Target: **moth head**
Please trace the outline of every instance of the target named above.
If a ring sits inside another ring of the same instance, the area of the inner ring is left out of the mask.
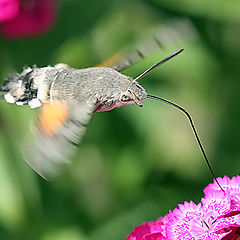
[[[125,92],[121,95],[120,100],[123,104],[130,104],[134,103],[141,107],[142,107],[141,101],[147,98],[147,95],[144,89],[137,81],[139,80],[148,74],[154,69],[162,64],[166,62],[177,55],[183,51],[183,49],[181,49],[171,54],[162,60],[155,64],[153,66],[149,68],[137,77],[136,78],[132,80],[132,83],[126,92]]]
[[[122,93],[120,97],[120,101],[124,104],[134,104],[134,103],[141,107],[142,107],[141,101],[147,98],[147,94],[145,90],[140,84],[133,80],[132,84],[129,87],[126,91]]]

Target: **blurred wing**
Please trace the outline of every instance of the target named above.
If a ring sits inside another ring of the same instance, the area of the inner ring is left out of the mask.
[[[111,57],[105,61],[97,65],[94,66],[96,67],[111,67],[117,63],[121,60],[123,59],[123,52],[119,52],[115,54]]]
[[[120,72],[122,71],[143,58],[148,56],[148,55],[152,54],[160,49],[165,49],[175,47],[179,47],[183,48],[186,43],[193,40],[197,38],[197,33],[191,21],[187,19],[176,19],[160,26],[155,30],[152,39],[148,39],[148,41],[145,41],[137,47],[135,51],[131,51],[129,55],[128,53],[125,58],[120,59],[121,54],[114,56],[115,63],[110,61],[110,62],[106,61],[106,63],[110,63],[109,66],[116,70]],[[119,59],[116,58],[118,55]]]
[[[27,163],[41,176],[46,179],[50,179],[56,176],[66,164],[70,162],[70,158],[76,147],[76,146],[80,141],[85,132],[86,127],[90,119],[95,106],[95,102],[91,102],[73,103],[75,102],[67,103],[56,102],[52,103],[47,103],[42,106],[38,126],[34,131],[34,135],[32,141],[27,146],[26,152],[24,153],[24,157]]]

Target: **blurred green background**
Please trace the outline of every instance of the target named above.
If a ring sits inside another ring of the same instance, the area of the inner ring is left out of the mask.
[[[143,108],[127,106],[108,112],[94,114],[85,136],[76,153],[72,164],[55,180],[48,182],[40,178],[23,160],[20,153],[22,144],[38,111],[0,101],[0,239],[11,240],[111,240],[124,239],[135,226],[163,215],[185,200],[199,202],[203,195],[202,188],[212,181],[212,177],[201,155],[186,117],[180,112],[168,106],[146,99]],[[89,67],[100,63],[120,51],[133,48],[139,41],[150,38],[154,30],[172,21],[178,22],[185,21],[190,22],[189,34],[183,33],[179,41],[165,32],[166,48],[155,52],[123,72],[133,78],[156,62],[179,48],[185,48],[184,52],[170,62],[158,68],[141,81],[148,93],[166,98],[186,107],[192,115],[201,138],[217,176],[231,176],[239,174],[240,162],[239,138],[240,134],[240,113],[239,109],[240,75],[240,1],[229,1],[157,0],[130,1],[98,0],[91,1],[63,0],[58,2],[58,17],[53,28],[46,34],[37,37],[11,40],[0,38],[0,77],[2,82],[7,75],[15,71],[21,71],[24,66],[32,65],[45,66],[63,62],[77,68]]]

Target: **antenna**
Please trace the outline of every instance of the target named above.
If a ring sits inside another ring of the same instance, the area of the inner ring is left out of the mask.
[[[194,134],[198,144],[202,153],[206,163],[213,177],[217,184],[224,193],[226,193],[225,192],[221,186],[216,178],[211,166],[204,149],[199,137],[192,119],[189,113],[182,107],[174,103],[162,98],[154,96],[148,95],[147,94],[147,98],[155,99],[172,106],[178,109],[184,113],[187,117],[189,121]]]
[[[216,178],[209,161],[205,151],[199,137],[192,119],[189,113],[182,107],[172,102],[162,98],[154,96],[148,95],[147,94],[147,98],[149,98],[157,100],[172,106],[178,109],[184,113],[187,117],[189,121],[195,137],[205,161],[214,179],[221,190],[225,193],[224,189],[221,186]],[[137,77],[134,79],[137,81],[145,76],[154,69],[160,65],[164,63],[181,53],[184,49],[181,49],[171,54],[162,60],[155,64],[151,67],[145,71]]]
[[[144,72],[134,79],[136,81],[137,81],[142,78],[146,75],[151,71],[160,65],[161,65],[174,57],[181,53],[184,49],[181,49],[171,54],[157,63],[155,64]]]

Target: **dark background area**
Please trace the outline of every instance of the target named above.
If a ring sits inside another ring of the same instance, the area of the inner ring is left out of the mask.
[[[197,203],[203,195],[202,191],[205,186],[212,181],[212,177],[201,155],[187,119],[182,113],[168,106],[146,99],[143,109],[136,106],[127,106],[107,112],[94,114],[85,136],[74,156],[73,163],[56,179],[50,182],[41,179],[23,160],[21,154],[21,147],[38,112],[27,107],[21,107],[1,101],[0,106],[0,239],[13,240],[80,240],[117,240],[124,239],[134,227],[145,221],[154,220],[166,214],[180,203],[192,200]],[[138,42],[150,38],[156,29],[162,29],[171,22],[187,22],[188,35],[179,33],[180,42],[165,29],[167,40],[164,50],[160,49],[124,71],[126,75],[136,77],[147,68],[177,49],[184,48],[184,53],[155,70],[141,81],[148,93],[169,99],[185,107],[191,113],[214,170],[217,176],[231,176],[239,174],[240,158],[239,140],[240,132],[239,94],[240,90],[240,54],[240,3],[236,1],[149,0],[137,1],[115,1],[111,0],[93,1],[61,0],[58,4],[58,16],[54,26],[49,32],[41,36],[10,40],[0,37],[0,77],[2,82],[7,75],[15,71],[21,72],[24,66],[46,66],[62,62],[76,68],[90,67],[102,62],[118,52],[135,47]]]

